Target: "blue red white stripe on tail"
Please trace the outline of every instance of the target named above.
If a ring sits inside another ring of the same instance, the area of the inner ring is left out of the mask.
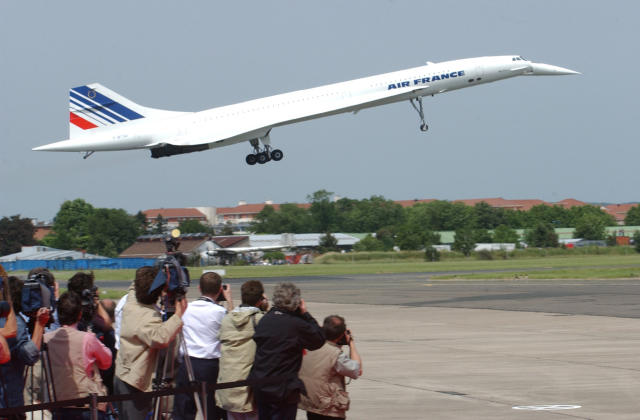
[[[100,92],[98,88],[85,85],[70,89],[69,98],[70,124],[83,130],[106,126],[138,119],[145,117],[128,106],[123,105],[120,101],[112,99],[113,95],[108,96]]]

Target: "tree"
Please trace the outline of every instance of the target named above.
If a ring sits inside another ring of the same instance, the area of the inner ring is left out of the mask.
[[[183,221],[178,225],[178,229],[179,229],[181,233],[205,233],[209,234],[212,233],[212,228],[204,224],[197,220],[192,219]]]
[[[308,233],[312,231],[313,227],[312,219],[309,211],[293,203],[286,203],[281,205],[277,212],[273,206],[265,206],[257,216],[251,226],[252,230],[257,233],[268,233],[272,234],[289,233]]]
[[[316,232],[328,232],[332,230],[335,231],[336,217],[336,213],[335,204],[331,200],[333,193],[323,189],[315,192],[307,197],[307,199],[311,204],[309,211],[310,211],[313,225]]]
[[[587,213],[580,217],[576,222],[574,234],[574,238],[582,238],[588,240],[602,240],[606,238],[606,230],[605,219],[595,214],[589,214]]]
[[[499,225],[501,226],[496,227],[493,233],[493,243],[519,243],[519,237],[516,231],[508,226],[504,225]]]
[[[34,236],[35,229],[30,219],[26,218],[22,218],[18,215],[14,215],[9,218],[7,217],[0,218],[0,255],[5,255],[20,252],[22,246],[26,246],[35,245],[36,243]]]
[[[462,252],[466,256],[470,255],[475,246],[474,231],[468,227],[463,227],[465,228],[460,228],[455,231],[454,242],[452,246],[453,250]]]
[[[354,246],[354,251],[383,251],[384,247],[383,243],[375,238],[369,233],[366,237],[357,242]]]
[[[525,236],[525,240],[529,246],[538,247],[558,247],[558,236],[555,232],[554,228],[551,224],[547,223],[540,222],[532,229],[526,231]]]
[[[64,202],[54,219],[53,233],[44,238],[43,243],[49,246],[62,249],[82,249],[90,253],[115,257],[134,242],[137,237],[144,232],[144,222],[139,215],[132,216],[122,209],[95,208],[90,204],[80,199]]]
[[[473,232],[473,238],[475,243],[492,243],[493,239],[490,232],[486,229],[484,228],[480,228],[478,229],[474,229]]]
[[[234,228],[231,222],[232,221],[227,221],[224,226],[221,233],[222,235],[226,235],[228,236],[233,235],[234,231]]]
[[[322,253],[333,251],[338,251],[338,241],[329,231],[327,233],[319,238],[319,248]]]
[[[60,209],[54,218],[54,222],[52,228],[53,232],[43,239],[44,244],[55,248],[66,249],[87,249],[88,241],[88,219],[94,210],[92,205],[81,199],[77,199],[72,201],[68,200],[61,205]]]
[[[633,236],[634,244],[634,248],[639,254],[640,252],[640,231],[636,231]]]
[[[636,205],[636,206],[631,207],[627,213],[625,219],[625,225],[628,226],[640,226],[640,205]]]
[[[167,229],[167,220],[160,214],[159,213],[155,219],[152,230],[152,233],[157,234],[164,234]]]

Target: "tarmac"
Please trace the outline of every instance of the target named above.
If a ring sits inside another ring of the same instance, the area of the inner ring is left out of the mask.
[[[268,297],[277,281],[292,281],[300,287],[310,313],[320,322],[326,315],[337,314],[345,317],[363,360],[363,376],[347,385],[351,398],[351,407],[347,414],[348,419],[560,419],[640,419],[640,280],[567,280],[555,281],[515,279],[511,281],[430,281],[428,273],[394,275],[372,275],[263,279]],[[239,299],[241,279],[229,280],[235,301]],[[197,288],[193,286],[189,297],[197,297]],[[297,419],[306,419],[305,413],[299,410]]]

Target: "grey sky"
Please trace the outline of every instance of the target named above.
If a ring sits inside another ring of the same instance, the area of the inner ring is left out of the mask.
[[[82,198],[99,207],[123,208],[130,212],[155,207],[232,206],[239,201],[301,202],[312,192],[322,188],[352,199],[380,195],[390,199],[503,197],[622,202],[640,200],[636,182],[640,146],[637,135],[639,80],[637,76],[640,2],[530,1],[292,1],[180,2],[158,1],[64,2],[0,1],[0,216],[19,215],[51,220],[64,200]],[[419,118],[408,102],[277,128],[271,134],[272,143],[286,153],[283,161],[248,167],[243,161],[250,148],[247,143],[210,151],[152,160],[148,151],[102,152],[84,161],[79,153],[31,152],[32,147],[68,138],[68,88],[97,81],[140,104],[150,107],[192,111],[421,65],[425,62],[504,54],[520,54],[529,59],[581,71],[583,76],[549,77],[521,77],[424,99],[430,132],[419,132]]]

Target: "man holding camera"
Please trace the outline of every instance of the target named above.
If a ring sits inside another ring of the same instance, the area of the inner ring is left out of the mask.
[[[183,324],[181,318],[187,307],[187,299],[176,300],[174,315],[164,322],[157,305],[164,288],[150,289],[159,270],[154,267],[147,266],[137,269],[133,288],[130,289],[123,311],[120,338],[120,348],[117,355],[117,359],[114,383],[114,394],[133,394],[152,390],[152,379],[159,350],[168,347],[179,332]],[[135,420],[144,419],[151,408],[151,400],[147,398],[142,400],[134,400],[124,401],[119,404],[121,420]]]
[[[256,326],[268,308],[268,300],[264,293],[263,284],[258,280],[249,280],[241,285],[241,296],[242,304],[224,317],[220,329],[219,338],[221,345],[220,369],[218,376],[218,382],[232,382],[246,379],[254,362],[256,347],[253,337]],[[216,390],[216,404],[227,412],[227,420],[258,420],[258,414],[249,388],[245,386]]]
[[[52,380],[54,384],[57,400],[65,400],[88,397],[92,392],[102,397],[107,394],[106,389],[101,379],[98,369],[108,369],[112,363],[112,353],[92,332],[81,331],[76,327],[82,316],[82,306],[80,298],[76,294],[67,292],[62,294],[58,302],[58,313],[61,327],[44,335],[44,340],[48,345],[48,354],[52,371]],[[54,412],[54,419],[69,420],[81,420],[89,416],[89,409],[85,408],[64,408]],[[99,405],[98,419],[106,419],[104,403]]]
[[[273,300],[273,308],[263,317],[255,329],[254,340],[257,345],[255,359],[249,376],[249,380],[261,380],[267,378],[282,378],[277,382],[271,382],[253,386],[260,420],[295,420],[300,394],[305,392],[305,385],[297,376],[302,362],[302,354],[305,349],[312,350],[318,349],[324,345],[325,339],[322,330],[307,310],[306,305],[300,294],[300,290],[293,283],[279,283],[274,289]]]
[[[212,384],[216,384],[219,370],[220,346],[218,335],[223,318],[228,311],[216,302],[226,300],[229,310],[233,309],[231,290],[227,284],[223,288],[221,276],[214,272],[206,272],[200,277],[199,286],[201,293],[201,297],[191,303],[183,316],[183,335],[187,350],[189,359],[193,368],[194,380]],[[196,412],[193,394],[177,394],[174,403],[174,420],[195,419]],[[209,419],[219,419],[223,414],[216,408],[215,399],[215,394],[207,395],[207,415]],[[178,370],[176,386],[180,387],[189,385],[189,381],[186,368],[186,363],[182,362]]]
[[[319,349],[308,353],[304,356],[299,375],[306,386],[307,394],[301,397],[299,408],[307,411],[307,420],[321,420],[342,419],[346,418],[346,412],[349,408],[350,399],[346,390],[345,377],[356,379],[362,375],[362,362],[351,333],[346,327],[344,318],[337,315],[332,315],[325,318],[323,325],[323,329],[327,342]],[[342,352],[341,345],[348,345],[350,350],[349,357]]]

